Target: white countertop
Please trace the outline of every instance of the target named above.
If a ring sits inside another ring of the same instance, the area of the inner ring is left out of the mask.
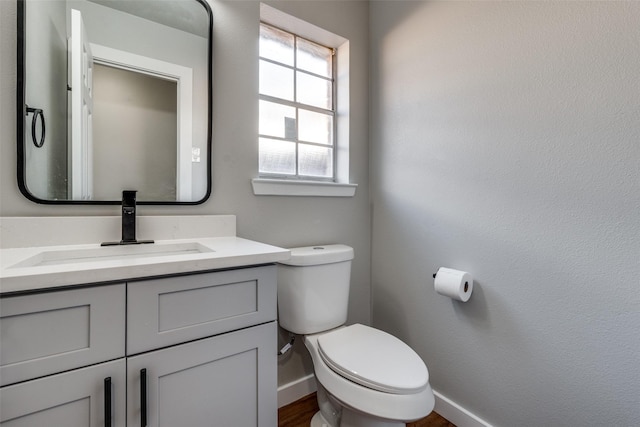
[[[0,293],[2,294],[94,283],[124,281],[132,279],[246,266],[272,263],[287,260],[290,256],[289,250],[237,237],[210,237],[208,238],[159,240],[153,245],[195,244],[200,245],[211,252],[149,255],[99,259],[95,257],[77,262],[67,260],[62,263],[44,263],[40,265],[28,265],[30,260],[45,252],[49,253],[90,250],[94,253],[99,250],[100,244],[91,244],[0,249]]]

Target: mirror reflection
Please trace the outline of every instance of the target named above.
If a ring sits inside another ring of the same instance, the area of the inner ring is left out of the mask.
[[[67,201],[94,203],[119,203],[123,190],[138,190],[138,202],[163,203],[199,203],[208,197],[210,184],[210,54],[211,14],[208,5],[198,0],[19,0],[19,43],[23,40],[24,55],[19,65],[24,90],[19,92],[19,103],[24,105],[24,120],[17,125],[23,139],[19,143],[19,184],[24,194],[34,201],[60,203]]]

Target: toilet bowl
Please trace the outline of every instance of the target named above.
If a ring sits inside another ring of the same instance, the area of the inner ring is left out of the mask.
[[[407,422],[419,419],[431,413],[434,403],[433,393],[429,384],[427,368],[417,354],[401,341],[389,334],[360,324],[355,324],[323,333],[305,336],[304,341],[313,361],[316,378],[325,390],[343,406],[341,417],[343,422],[340,426],[350,425],[403,426]],[[368,422],[364,424],[344,424],[345,419],[363,419]],[[376,424],[372,424],[372,419],[379,419]]]
[[[345,326],[350,276],[350,267],[354,249],[344,245],[326,245],[291,249],[291,259],[279,265],[278,294],[278,308],[280,325],[291,332],[304,335],[304,343],[312,358],[318,390],[318,402],[320,410],[313,418],[312,427],[385,427],[400,426],[428,415],[434,407],[434,396],[430,386],[427,367],[417,353],[399,339],[383,331],[360,324]]]

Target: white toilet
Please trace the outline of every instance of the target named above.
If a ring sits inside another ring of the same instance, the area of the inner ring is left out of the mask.
[[[278,266],[278,309],[280,326],[292,333],[304,335],[304,341],[313,361],[318,391],[319,412],[312,418],[311,427],[380,427],[403,426],[407,423],[425,417],[433,410],[434,396],[430,386],[427,367],[419,356],[403,342],[388,333],[360,324],[346,326],[351,264],[354,255],[351,247],[343,245],[327,245],[291,249],[291,258]]]

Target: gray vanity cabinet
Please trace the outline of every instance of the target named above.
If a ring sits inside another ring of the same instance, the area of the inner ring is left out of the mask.
[[[214,426],[273,427],[277,426],[276,329],[276,267],[272,265],[134,281],[125,284],[97,286],[0,298],[0,326],[1,336],[0,361],[0,427],[139,427],[175,426],[188,427]]]

